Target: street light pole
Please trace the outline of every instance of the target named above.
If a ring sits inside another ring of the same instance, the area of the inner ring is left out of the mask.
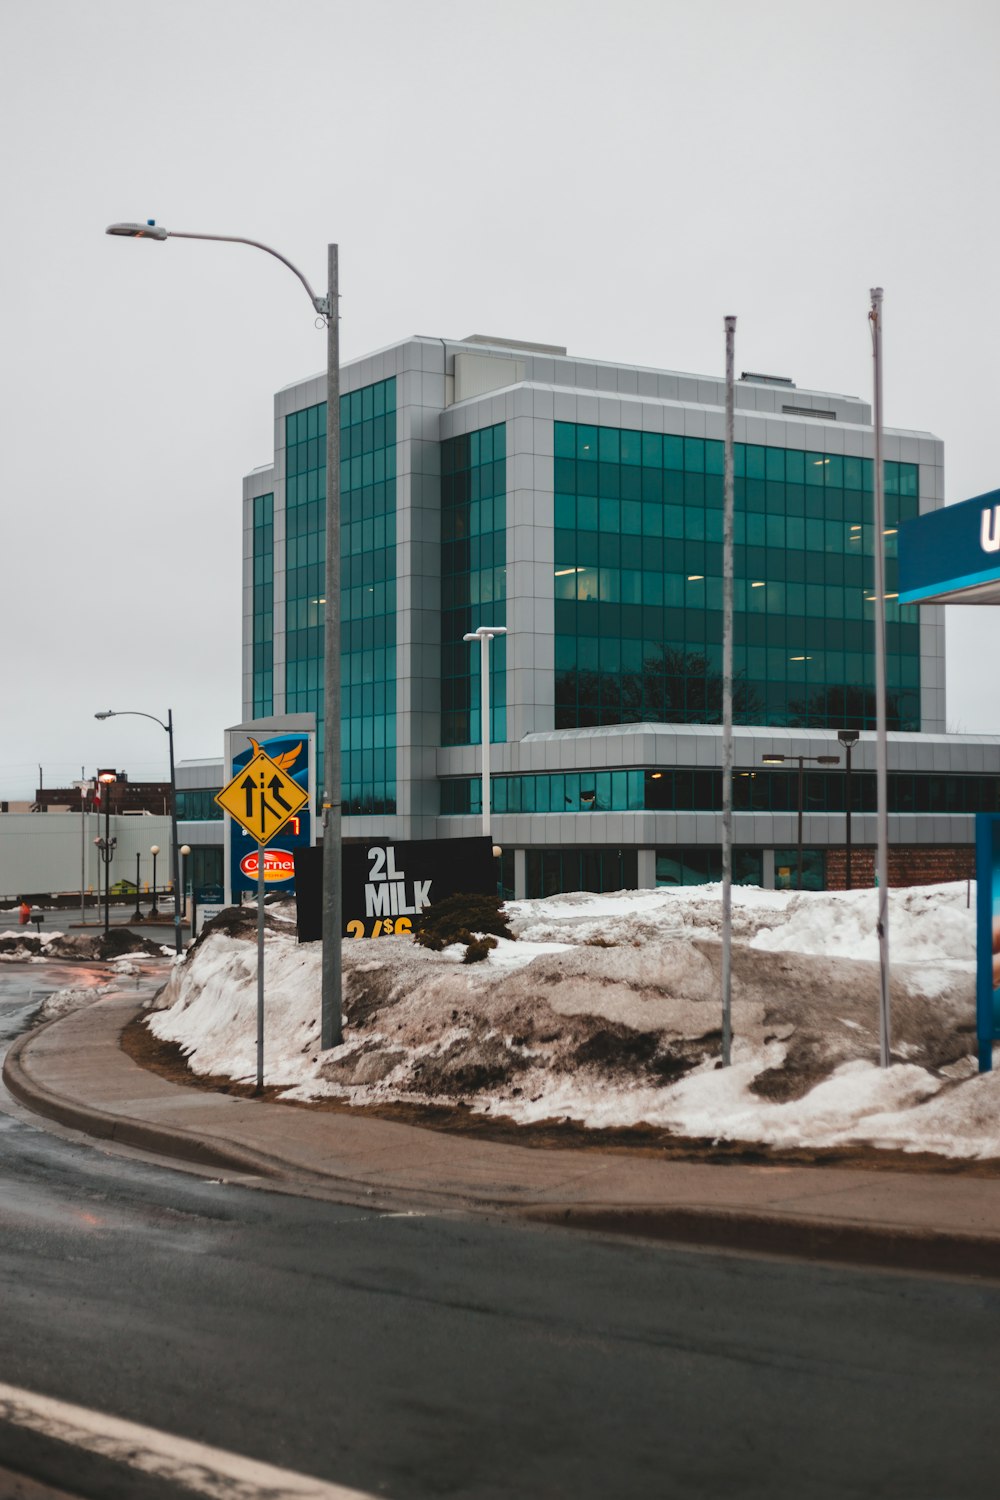
[[[291,270],[303,286],[316,313],[327,326],[326,559],[324,635],[323,804],[323,867],[321,1045],[324,1049],[339,1045],[342,1037],[342,865],[340,675],[340,583],[339,246],[328,244],[328,290],[326,296],[317,296],[303,273],[287,258],[268,245],[245,237],[174,231],[149,222],[111,224],[105,232],[110,235],[161,241],[180,238],[248,245],[269,254]]]
[[[155,917],[159,915],[157,902],[156,881],[156,869],[157,857],[161,848],[157,845],[153,845],[150,849],[152,860],[152,904],[150,916]]]
[[[733,802],[733,725],[734,561],[734,362],[736,317],[729,315],[724,318],[726,374],[724,467],[723,548],[723,688],[722,711],[722,944],[721,967],[723,1021],[721,1059],[724,1068],[731,1063],[731,993]]]
[[[102,720],[119,716],[136,716],[145,717],[159,724],[168,735],[171,796],[171,837],[172,875],[174,890],[174,916],[175,950],[178,955],[183,951],[181,928],[181,912],[179,882],[179,851],[177,821],[177,797],[175,767],[172,710],[168,709],[167,723],[144,711],[116,711],[110,710],[95,713],[95,719]],[[155,904],[155,867],[154,863],[154,908]]]
[[[802,891],[803,816],[804,762],[839,765],[839,756],[817,756],[774,754],[762,755],[762,762],[770,764],[778,764],[796,761],[798,766],[797,783],[797,850],[796,889]]]
[[[481,796],[482,830],[484,836],[490,837],[491,798],[490,787],[490,761],[491,727],[489,671],[490,667],[489,646],[494,637],[506,635],[508,629],[503,626],[480,626],[474,632],[463,634],[463,640],[468,643],[480,641],[481,689],[481,764],[482,792]]]
[[[103,840],[100,836],[94,840],[98,848],[104,865],[105,877],[105,910],[104,933],[105,939],[109,938],[110,928],[109,903],[110,897],[110,864],[113,858],[117,840],[112,840],[110,834],[110,817],[111,785],[117,781],[117,774],[113,771],[98,772],[98,780],[104,787],[105,829]]]
[[[846,783],[845,787],[846,817],[845,880],[847,890],[852,890],[852,751],[859,738],[859,732],[855,730],[840,730],[837,737],[846,750]]]
[[[869,317],[873,350],[874,382],[874,466],[873,485],[874,533],[876,733],[877,843],[876,871],[877,877],[877,930],[880,958],[880,1065],[885,1069],[891,1064],[890,1021],[888,872],[887,726],[886,685],[885,546],[885,524],[883,448],[882,311],[883,288],[872,288]]]
[[[86,886],[86,805],[88,795],[94,784],[88,780],[82,779],[71,783],[74,787],[80,790],[81,802],[81,927],[86,926],[85,892]]]
[[[169,750],[169,763],[171,794],[171,832],[174,898],[174,919],[175,951],[179,956],[183,950],[181,927],[181,893],[179,887],[179,879],[180,863],[177,818],[177,801],[172,711],[168,709],[167,729]]]
[[[323,817],[323,889],[321,999],[321,1048],[328,1049],[342,1044],[342,799],[341,730],[341,588],[339,330],[339,252],[337,244],[328,245],[327,348],[326,520],[325,537]]]

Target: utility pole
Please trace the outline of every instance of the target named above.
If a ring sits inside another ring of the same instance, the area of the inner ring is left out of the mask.
[[[733,732],[732,716],[733,698],[733,587],[734,489],[734,351],[736,316],[725,316],[726,366],[726,401],[724,463],[723,582],[722,784],[722,1063],[727,1068],[731,1061],[731,959],[732,937],[732,842]]]
[[[880,1064],[885,1069],[891,1065],[890,971],[889,956],[887,759],[885,579],[885,519],[883,455],[882,312],[883,288],[872,288],[869,317],[873,348],[874,374],[874,597],[875,621],[877,847],[877,927],[880,961],[880,1005],[879,1018]]]
[[[325,502],[324,707],[323,786],[323,892],[321,996],[321,1048],[328,1049],[342,1044],[342,866],[341,643],[341,554],[339,308],[339,245],[328,244],[326,497]]]

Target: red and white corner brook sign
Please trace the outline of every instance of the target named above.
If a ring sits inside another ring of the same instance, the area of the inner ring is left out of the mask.
[[[291,850],[276,848],[269,848],[264,851],[264,883],[291,881],[294,877],[294,856]],[[239,867],[244,875],[255,880],[258,876],[258,849],[253,849],[239,861]]]

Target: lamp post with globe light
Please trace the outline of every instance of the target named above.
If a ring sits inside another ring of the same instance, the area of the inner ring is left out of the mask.
[[[154,844],[150,849],[152,860],[152,904],[150,916],[155,917],[159,915],[157,900],[156,873],[156,865],[157,857],[160,852],[160,846]]]
[[[140,867],[141,855],[138,850],[136,853],[136,880],[135,884],[136,898],[136,906],[133,916],[133,921],[138,922],[142,920],[142,913],[140,907]]]
[[[113,770],[98,771],[98,782],[102,785],[105,810],[105,832],[103,837],[99,835],[94,840],[104,866],[105,906],[104,933],[106,940],[109,936],[110,930],[109,902],[110,896],[110,864],[113,859],[117,839],[110,836],[110,787],[117,781],[117,773]]]
[[[185,910],[187,906],[186,895],[186,861],[192,851],[189,845],[185,844],[180,847],[180,858],[181,892],[182,904]]]

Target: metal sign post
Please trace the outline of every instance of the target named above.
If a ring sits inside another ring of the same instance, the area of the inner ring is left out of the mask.
[[[264,904],[265,882],[265,860],[266,844],[262,842],[258,846],[258,892],[257,947],[258,951],[257,972],[257,1029],[256,1052],[256,1094],[263,1091],[264,1060]]]
[[[257,1049],[256,1094],[263,1090],[264,1018],[264,903],[267,843],[308,801],[308,793],[273,760],[262,751],[258,751],[249,762],[215,797],[215,801],[253,837],[258,845],[257,889],[258,909],[257,935],[258,941],[257,986]]]

